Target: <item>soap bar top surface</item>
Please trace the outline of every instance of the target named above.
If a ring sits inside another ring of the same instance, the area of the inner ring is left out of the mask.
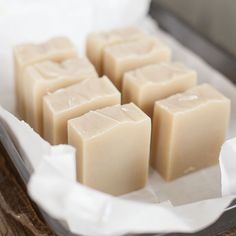
[[[72,58],[66,60],[59,63],[51,61],[46,61],[35,64],[30,67],[34,69],[30,71],[32,72],[36,78],[44,80],[48,80],[68,78],[77,78],[77,77],[82,79],[85,78],[97,78],[98,76],[92,64],[85,58]]]
[[[109,79],[105,76],[101,77],[103,78],[93,79],[86,79],[77,84],[70,86],[66,88],[60,89],[52,93],[47,96],[47,99],[49,102],[50,109],[54,111],[52,112],[58,113],[63,112],[85,103],[92,102],[92,100],[95,100],[100,97],[119,96],[121,96],[119,92],[114,86]]]
[[[164,63],[148,65],[137,69],[126,73],[129,77],[130,82],[134,83],[138,87],[142,88],[149,85],[156,84],[166,84],[170,82],[174,79],[177,79],[189,74],[195,74],[197,73],[193,70],[188,68],[182,64],[178,63],[173,63],[169,62],[171,63]]]
[[[134,123],[138,123],[144,120],[151,119],[143,113],[139,108],[132,103],[123,105],[117,105],[100,109],[95,111],[91,111],[80,117],[69,121],[70,125],[85,139],[90,139],[104,133],[104,132],[109,130],[113,128],[122,123],[127,123],[129,122]]]
[[[140,56],[142,57],[146,55],[156,51],[160,51],[167,46],[161,42],[161,41],[156,38],[147,36],[149,37],[147,37],[141,38],[137,40],[129,42],[130,41],[121,43],[123,44],[118,44],[110,46],[109,46],[105,49],[106,53],[110,55],[118,60],[121,59],[125,59],[136,58]]]
[[[70,40],[68,38],[64,37],[55,37],[43,43],[39,44],[23,44],[16,46],[15,46],[14,50],[17,57],[18,62],[22,65],[25,65],[30,64],[36,62],[40,60],[47,59],[51,56],[52,58],[55,53],[56,55],[65,53],[65,54],[69,53],[74,54],[75,57],[76,55],[76,51],[74,46]]]
[[[166,99],[160,100],[162,101],[157,101],[158,105],[164,109],[172,113],[179,113],[187,111],[191,111],[193,109],[206,105],[210,102],[219,102],[229,100],[228,98],[227,98],[211,86],[208,84],[203,84],[190,89],[183,93],[177,94]]]
[[[128,27],[124,28],[121,28],[113,30],[106,32],[98,32],[90,33],[88,37],[88,39],[91,38],[104,45],[108,45],[110,44],[117,43],[125,41],[134,40],[141,37],[145,35],[145,33],[141,30],[135,27]]]

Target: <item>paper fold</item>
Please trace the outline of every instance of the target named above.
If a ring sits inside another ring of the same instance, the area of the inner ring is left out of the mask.
[[[229,195],[236,194],[236,137],[225,142],[223,146],[222,146],[220,158],[221,178],[221,183],[222,195],[225,196]]]

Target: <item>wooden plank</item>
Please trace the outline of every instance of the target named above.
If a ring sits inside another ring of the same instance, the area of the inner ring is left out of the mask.
[[[10,162],[7,154],[0,143],[0,235],[9,235],[16,236],[14,235],[25,236],[37,235],[42,236],[49,236],[54,235],[49,228],[42,219],[35,207],[35,206],[31,201],[28,196],[18,174],[15,169]]]

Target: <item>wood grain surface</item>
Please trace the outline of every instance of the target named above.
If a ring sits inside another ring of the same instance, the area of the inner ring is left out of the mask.
[[[49,228],[44,222],[41,218],[38,212],[36,207],[29,198],[27,194],[24,186],[20,179],[19,175],[9,161],[8,156],[0,143],[0,235],[13,236],[17,235],[22,236],[29,236],[34,235],[45,236],[54,235]]]

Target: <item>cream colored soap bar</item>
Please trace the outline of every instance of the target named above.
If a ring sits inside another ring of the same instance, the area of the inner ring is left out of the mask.
[[[78,118],[68,121],[68,136],[69,144],[73,145],[77,150],[77,172],[78,180],[82,183],[97,190],[114,195],[121,195],[144,187],[146,183],[148,175],[151,122],[149,117],[144,113],[134,104],[117,105],[90,112]]]
[[[65,144],[68,142],[67,133],[67,121],[73,118],[78,117],[92,110],[93,110],[117,104],[120,104],[121,97],[120,93],[107,77],[103,77],[95,80],[93,79],[86,79],[79,83],[57,91],[44,97],[44,113],[43,111],[44,119],[44,138],[52,144]]]
[[[132,41],[140,38],[145,36],[145,33],[139,29],[134,27],[126,27],[128,28],[123,28],[114,30],[107,32],[92,33],[88,35],[87,39],[86,48],[87,55],[89,59],[94,65],[99,75],[103,75],[103,55],[105,47],[112,45],[121,43],[127,41]]]
[[[184,92],[185,90],[190,88],[196,84],[197,80],[197,75],[195,71],[188,68],[181,64],[177,63],[159,63],[161,64],[156,64],[145,66],[129,72],[125,73],[123,81],[122,97],[123,103],[133,102],[143,110],[147,114],[151,117],[153,113],[153,109],[155,101],[163,99],[180,92]]]
[[[111,79],[118,89],[122,89],[122,78],[125,72],[150,64],[152,64],[169,61],[171,57],[171,52],[169,48],[156,38],[152,37],[147,37],[131,42],[127,42],[120,44],[106,47],[104,54],[104,73]]]
[[[23,83],[22,78],[24,70],[27,66],[40,62],[44,60],[51,60],[57,62],[73,57],[77,55],[76,49],[70,41],[70,40],[65,37],[56,37],[51,39],[46,42],[39,44],[24,44],[16,46],[13,51],[14,53],[15,75],[15,80],[16,100],[19,113],[22,118],[26,117],[25,116],[23,97],[22,90],[23,92]]]
[[[230,113],[230,101],[215,89],[206,83],[189,90],[184,93],[175,95],[155,103],[153,120],[152,153],[152,166],[167,180],[172,180],[193,171],[216,164],[218,161],[221,145],[223,144],[228,125]]]
[[[24,75],[24,101],[26,105],[26,120],[39,134],[43,135],[43,129],[42,125],[43,119],[43,96],[58,89],[72,85],[81,81],[89,78],[94,79],[98,78],[96,72],[94,68],[88,60],[84,58],[72,58],[64,61],[60,63],[56,63],[51,61],[45,61],[26,68]]]

